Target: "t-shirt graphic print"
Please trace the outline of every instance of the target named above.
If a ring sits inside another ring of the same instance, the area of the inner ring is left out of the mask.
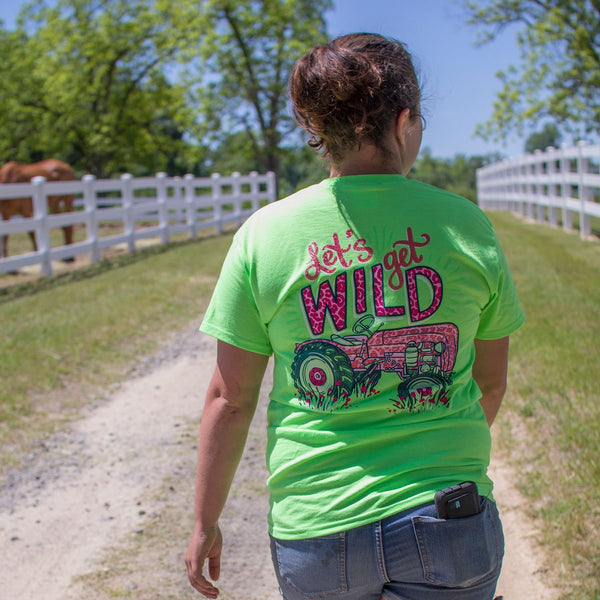
[[[337,233],[332,234],[332,242],[324,245],[320,253],[317,241],[312,241],[307,248],[309,259],[305,272],[307,282],[315,281],[322,272],[332,275],[342,268],[333,281],[326,279],[313,290],[309,284],[301,290],[301,304],[312,336],[322,334],[327,315],[337,332],[323,338],[315,337],[297,343],[291,371],[300,402],[315,410],[328,411],[351,408],[363,399],[381,393],[377,386],[383,372],[398,375],[397,396],[390,399],[389,412],[405,411],[416,412],[450,405],[446,389],[451,383],[458,346],[458,328],[453,322],[390,328],[377,318],[405,316],[405,305],[385,306],[384,289],[397,291],[405,287],[410,322],[417,322],[432,316],[441,305],[443,294],[442,278],[434,269],[423,265],[423,250],[431,239],[425,232],[417,240],[409,226],[404,238],[396,240],[380,262],[373,262],[374,251],[362,238],[352,243],[353,230],[346,230],[343,246]],[[348,295],[353,296],[352,314],[356,317],[348,334]],[[425,305],[418,284],[419,280],[429,288]],[[372,295],[370,304],[376,314],[368,313],[367,292]]]

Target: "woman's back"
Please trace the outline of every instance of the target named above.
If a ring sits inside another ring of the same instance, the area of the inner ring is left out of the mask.
[[[366,175],[332,178],[260,211],[237,234],[202,329],[238,347],[275,356],[274,387],[270,398],[268,459],[270,476],[272,534],[282,539],[326,534],[365,524],[428,501],[434,492],[461,479],[475,481],[482,495],[489,496],[492,485],[486,474],[490,450],[489,430],[471,374],[474,338],[497,337],[513,331],[521,317],[505,262],[487,217],[469,201],[399,175]],[[485,314],[496,306],[495,297],[504,313],[494,315],[493,329],[487,330]],[[224,338],[218,315],[226,313],[228,333]]]

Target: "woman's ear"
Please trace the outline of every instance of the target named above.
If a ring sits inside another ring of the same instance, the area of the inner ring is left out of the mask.
[[[422,129],[421,122],[417,115],[412,115],[409,108],[404,108],[396,118],[394,134],[395,143],[398,150],[401,167],[401,173],[406,176],[414,164],[418,155],[422,139]]]
[[[402,147],[404,147],[406,143],[407,131],[410,125],[411,121],[411,116],[409,108],[404,108],[396,118],[395,127],[395,135],[398,144]]]

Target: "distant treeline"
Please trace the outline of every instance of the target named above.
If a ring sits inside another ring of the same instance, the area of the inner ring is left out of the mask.
[[[218,0],[166,2],[162,0],[59,0],[50,3],[38,2],[25,3],[15,30],[0,29],[0,123],[0,161],[34,162],[51,156],[69,162],[80,176],[88,172],[99,177],[116,176],[126,171],[138,176],[164,171],[171,175],[267,171],[277,172],[280,196],[328,176],[320,159],[307,147],[292,121],[287,103],[287,77],[295,60],[309,47],[328,38],[323,15],[332,4],[331,0]],[[475,169],[490,162],[490,157],[467,157],[459,154],[453,159],[436,159],[425,149],[411,176],[469,197],[475,198]]]

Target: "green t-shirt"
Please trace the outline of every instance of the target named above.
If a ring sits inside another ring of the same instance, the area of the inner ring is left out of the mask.
[[[274,355],[274,381],[269,403],[267,458],[271,504],[269,520],[271,535],[283,539],[314,537],[360,526],[432,500],[436,490],[467,480],[475,481],[482,495],[491,496],[492,484],[486,474],[490,453],[490,433],[479,400],[481,394],[471,375],[475,339],[497,339],[513,333],[524,320],[508,267],[489,220],[477,206],[460,197],[398,175],[362,175],[328,179],[258,211],[237,231],[200,330],[225,342],[256,353]]]

